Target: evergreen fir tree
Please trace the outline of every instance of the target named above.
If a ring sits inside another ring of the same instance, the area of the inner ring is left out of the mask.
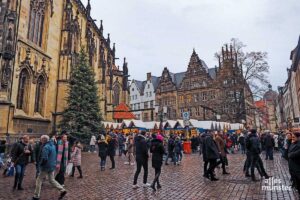
[[[59,126],[61,130],[68,132],[73,136],[83,141],[84,142],[88,142],[92,134],[98,134],[103,128],[101,121],[102,121],[102,116],[100,110],[99,104],[98,89],[96,85],[95,79],[95,75],[92,68],[89,65],[85,51],[82,49],[79,56],[76,60],[76,65],[72,68],[70,76],[69,85],[67,101],[67,106],[66,110],[62,113],[62,120]]]

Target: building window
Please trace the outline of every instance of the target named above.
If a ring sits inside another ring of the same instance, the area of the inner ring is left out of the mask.
[[[137,108],[139,111],[140,107],[140,103],[137,104]]]
[[[29,98],[29,94],[30,94],[29,90],[30,86],[30,79],[28,71],[25,69],[23,69],[20,74],[19,77],[18,95],[17,98],[17,109],[21,109],[25,111],[26,113],[27,109],[27,105],[26,105]]]
[[[194,94],[194,102],[198,102],[198,94]]]
[[[181,107],[180,112],[181,117],[183,117],[184,108],[182,108]]]
[[[144,109],[148,109],[148,102],[144,102]]]
[[[153,108],[154,106],[154,101],[152,101],[154,100],[150,101],[150,108]]]
[[[38,1],[36,1],[32,0],[31,2],[29,18],[28,35],[28,39],[36,44],[40,46],[42,45],[42,41],[44,25],[45,9],[45,3],[41,3]]]
[[[152,95],[152,92],[149,92],[149,97],[153,96]]]
[[[41,76],[40,76],[37,81],[36,88],[35,103],[35,107],[34,111],[37,112],[41,114],[43,113],[44,102],[45,92],[45,81],[43,77]]]
[[[200,116],[200,108],[198,107],[196,107],[196,116]]]
[[[229,106],[227,105],[223,105],[223,111],[224,113],[228,113],[229,111]]]
[[[207,92],[202,92],[202,100],[205,101],[209,98],[208,97]]]
[[[142,120],[146,121],[149,121],[149,114],[148,113],[144,113],[144,119]]]

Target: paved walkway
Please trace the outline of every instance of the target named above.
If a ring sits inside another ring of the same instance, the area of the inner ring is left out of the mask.
[[[225,176],[221,175],[221,170],[217,169],[217,176],[221,180],[216,182],[212,182],[202,177],[203,171],[202,167],[203,165],[202,158],[197,155],[185,155],[182,165],[178,166],[171,165],[163,167],[161,178],[162,189],[158,193],[153,193],[151,188],[140,188],[136,190],[132,190],[132,184],[135,166],[123,165],[125,158],[116,156],[117,169],[112,171],[107,169],[105,172],[100,172],[98,164],[99,159],[96,154],[89,153],[83,154],[83,162],[84,179],[80,180],[76,178],[66,178],[66,186],[68,193],[65,199],[70,200],[132,199],[192,199],[223,200],[258,199],[256,200],[268,199],[297,200],[296,191],[279,191],[281,190],[269,191],[263,190],[264,181],[253,183],[244,177],[242,170],[244,160],[244,156],[240,154],[228,155],[229,167],[228,171],[232,174]],[[29,165],[25,178],[24,191],[18,191],[12,192],[13,178],[4,178],[0,177],[0,200],[22,200],[31,199],[34,189],[34,179],[35,173],[33,165]],[[290,186],[287,162],[277,154],[274,161],[264,161],[267,172],[276,179],[280,179],[281,185]],[[49,182],[45,182],[42,191],[42,200],[50,200],[58,198],[59,192],[49,186]],[[149,183],[154,179],[153,170],[149,162]],[[139,178],[140,184],[142,180],[142,173]],[[108,167],[111,164],[108,158]]]

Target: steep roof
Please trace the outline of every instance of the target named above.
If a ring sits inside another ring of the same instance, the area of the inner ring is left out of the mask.
[[[131,112],[130,111],[129,107],[124,103],[120,103],[119,105],[115,107],[113,117],[115,119],[135,119],[135,115]],[[118,112],[119,111],[121,112]]]
[[[175,87],[179,87],[185,75],[185,72],[175,73],[171,73],[170,71],[171,79],[172,77],[172,82],[177,86]]]
[[[160,80],[160,77],[152,76],[151,77],[151,81],[153,85],[154,89],[155,92],[157,88]]]

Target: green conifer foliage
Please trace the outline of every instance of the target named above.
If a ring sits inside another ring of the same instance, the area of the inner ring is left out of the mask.
[[[102,116],[100,110],[99,104],[98,89],[96,85],[95,79],[95,75],[92,68],[89,64],[85,51],[82,49],[76,61],[76,65],[73,67],[70,75],[67,102],[67,107],[62,115],[62,120],[59,126],[61,131],[65,131],[84,142],[88,142],[91,135],[100,133],[103,129],[102,120]]]

